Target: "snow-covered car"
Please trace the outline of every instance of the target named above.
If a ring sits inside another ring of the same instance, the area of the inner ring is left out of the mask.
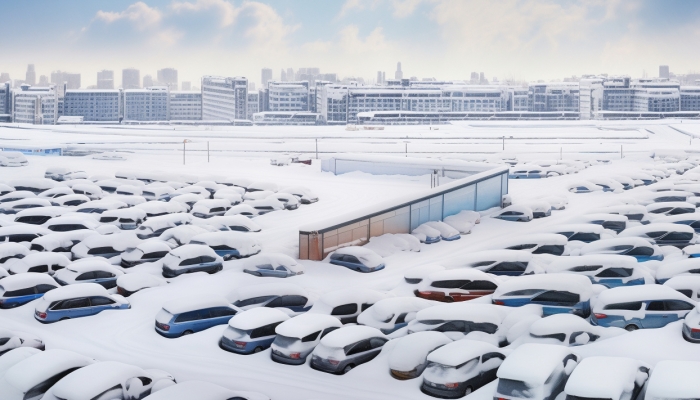
[[[663,203],[653,203],[646,206],[648,213],[653,214],[674,215],[690,213],[696,213],[696,206],[690,203],[686,202],[665,202]]]
[[[46,207],[52,206],[52,204],[49,200],[41,198],[28,198],[9,202],[5,202],[0,204],[0,214],[16,214],[24,210],[35,208]]]
[[[35,239],[50,233],[50,231],[40,226],[24,224],[16,224],[14,225],[0,227],[0,242],[14,242],[12,243],[30,242]]]
[[[568,203],[568,198],[564,196],[556,195],[547,195],[536,198],[538,200],[547,202],[550,206],[552,210],[564,210]]]
[[[72,262],[72,263],[66,267],[58,271],[54,275],[54,279],[63,286],[68,285],[88,283],[96,283],[108,289],[115,288],[117,278],[123,274],[121,270],[113,266],[105,259],[101,257],[91,257]]]
[[[74,260],[86,259],[92,257],[102,257],[106,259],[111,259],[119,256],[128,249],[136,247],[141,241],[133,232],[123,232],[109,235],[94,235],[87,237],[79,243],[72,247],[71,252]],[[119,263],[119,259],[111,260],[112,262]]]
[[[391,294],[369,289],[341,289],[328,292],[320,296],[314,303],[309,312],[330,315],[340,320],[342,324],[356,323],[358,317],[361,312],[367,309],[380,300],[394,296]]]
[[[399,235],[388,233],[379,236],[371,237],[368,243],[363,246],[364,247],[371,250],[381,257],[387,257],[402,251],[420,251],[420,241],[412,235]],[[413,243],[405,239],[410,238],[414,239]]]
[[[230,215],[228,216],[217,216],[204,220],[194,220],[192,224],[201,225],[207,225],[215,229],[222,231],[254,232],[261,232],[261,227],[249,218],[242,215]]]
[[[81,194],[86,196],[92,200],[97,200],[101,199],[104,195],[104,193],[100,187],[92,183],[80,183],[78,184],[72,185],[72,189],[75,194]]]
[[[563,346],[535,343],[527,343],[517,348],[507,356],[505,360],[500,366],[496,375],[499,379],[494,397],[512,399],[554,399],[563,392],[567,380],[582,358]]]
[[[175,210],[179,207],[182,211],[189,212],[196,202],[208,198],[204,195],[197,193],[186,193],[184,194],[176,192],[161,199],[160,201],[166,201],[171,204],[168,209]]]
[[[137,292],[144,289],[166,285],[167,281],[159,277],[148,273],[140,272],[131,273],[120,275],[117,279],[117,293],[125,297],[128,297]]]
[[[28,179],[24,178],[26,179],[14,180],[7,182],[10,186],[14,187],[16,191],[29,191],[38,194],[46,190],[62,185],[52,180],[44,178],[36,178]]]
[[[682,225],[686,225],[692,227],[696,233],[700,232],[700,214],[694,213],[687,213],[683,214],[664,216],[660,216],[654,219],[653,223],[669,223]]]
[[[2,329],[0,329],[0,356],[14,349],[24,347],[34,348],[40,350],[45,350],[45,343],[39,338],[29,333],[13,331]]]
[[[273,211],[285,210],[285,205],[281,202],[275,198],[267,197],[263,199],[253,200],[247,200],[243,203],[250,206],[257,210],[258,215],[263,215],[269,213]]]
[[[50,231],[57,232],[64,232],[89,229],[90,230],[95,230],[100,227],[100,223],[93,217],[86,215],[81,215],[65,215],[53,218],[46,222],[43,226]]]
[[[192,244],[187,244],[172,250],[163,258],[162,275],[167,278],[173,278],[181,274],[197,272],[205,272],[212,274],[223,270],[223,259],[214,252],[209,246]]]
[[[644,223],[648,220],[648,214],[647,210],[645,206],[639,205],[621,204],[623,205],[613,205],[592,210],[592,214],[614,214],[623,216],[627,217],[628,221],[634,221]]]
[[[12,190],[7,193],[0,196],[0,204],[30,198],[35,198],[38,196],[34,192],[26,190],[20,191],[16,190]]]
[[[511,167],[509,174],[509,179],[538,179],[542,178],[547,177],[547,173],[546,169],[538,165],[519,164]]]
[[[154,369],[144,369],[131,365],[113,361],[102,361],[84,367],[68,375],[53,386],[41,399],[50,400],[113,399],[142,399],[151,393],[152,388],[164,381],[175,382],[174,378],[169,374],[163,371]]]
[[[38,252],[47,252],[60,253],[68,258],[72,257],[71,250],[73,246],[89,236],[98,234],[97,232],[87,229],[70,231],[50,233],[32,240],[30,246],[30,250]]]
[[[638,399],[649,377],[651,367],[643,362],[631,358],[617,357],[594,356],[583,359],[577,366],[566,383],[564,390],[567,398],[583,399],[602,398],[613,400],[631,400]]]
[[[193,186],[204,187],[209,192],[209,196],[213,199],[213,196],[217,191],[218,190],[223,187],[223,186],[213,181],[209,180],[203,180],[196,182]]]
[[[146,217],[146,211],[132,207],[130,208],[106,211],[100,215],[99,222],[102,224],[106,224],[113,225],[123,230],[135,230],[139,225],[145,221]]]
[[[298,314],[308,311],[314,303],[314,299],[308,294],[306,290],[297,285],[288,283],[262,283],[264,284],[251,285],[239,287],[228,295],[227,298],[232,304],[240,309],[246,310],[259,307],[280,308],[288,314]]]
[[[189,224],[193,221],[193,217],[189,214],[180,213],[178,214],[170,214],[157,217],[149,218],[139,226],[136,230],[137,237],[140,239],[146,239],[159,236],[169,229],[177,226]]]
[[[518,204],[527,207],[532,210],[533,214],[533,218],[537,219],[538,218],[542,218],[546,217],[551,216],[552,208],[550,203],[546,201],[540,200],[531,200],[524,202]]]
[[[207,225],[182,225],[170,228],[163,232],[157,239],[168,244],[173,248],[189,243],[192,238],[198,235],[210,232]]]
[[[286,193],[290,193],[294,195],[299,198],[301,204],[309,204],[317,202],[319,200],[317,195],[316,195],[307,188],[299,186],[292,187],[287,187],[282,189],[281,191]]]
[[[8,185],[3,183],[0,183],[0,198],[5,195],[15,190],[14,187]]]
[[[256,276],[263,277],[271,277],[286,278],[304,273],[303,266],[290,256],[279,253],[262,253],[254,256],[250,258],[247,268],[243,269],[243,272]]]
[[[246,188],[246,192],[264,191],[268,191],[277,192],[279,187],[275,184],[276,183],[259,181],[255,181],[248,184]]]
[[[375,327],[387,335],[397,330],[402,328],[415,318],[417,312],[423,309],[437,305],[436,303],[417,298],[403,297],[394,297],[380,300],[361,313],[357,318],[357,322],[362,325]]]
[[[475,224],[481,223],[480,222],[481,215],[478,212],[469,210],[463,210],[456,214],[448,216],[443,219],[443,222],[449,225],[461,233],[464,234],[470,233]]]
[[[195,217],[200,218],[208,219],[217,216],[223,216],[231,207],[231,202],[226,199],[204,199],[196,202],[190,211]]]
[[[542,306],[542,316],[561,313],[571,313],[586,318],[590,313],[590,301],[593,294],[592,284],[588,277],[572,274],[541,274],[516,277],[501,283],[492,296],[493,304],[510,307],[520,307],[527,304],[537,304]]]
[[[700,259],[696,258],[689,258],[687,259],[682,259],[664,263],[659,266],[656,270],[655,276],[658,283],[662,284],[674,277],[679,276],[700,276]]]
[[[663,360],[656,363],[647,384],[645,399],[659,399],[676,398],[683,399],[698,398],[700,395],[700,387],[698,387],[696,377],[700,372],[700,362],[696,361],[676,360]]]
[[[482,332],[492,336],[496,345],[505,339],[496,335],[499,327],[508,310],[490,304],[463,302],[464,303],[444,304],[427,308],[418,312],[415,319],[407,325],[407,334],[424,331],[434,331],[441,332],[453,340],[459,340],[474,332]]]
[[[229,177],[219,177],[215,179],[216,183],[228,186],[239,187],[245,189],[253,182],[249,179],[245,178]]]
[[[249,354],[258,353],[270,347],[276,337],[275,328],[290,318],[288,314],[276,308],[259,307],[240,312],[231,318],[228,322],[228,326],[224,331],[219,343],[220,347],[225,350],[239,354]]]
[[[225,260],[245,258],[258,254],[261,250],[261,246],[258,240],[250,235],[241,232],[223,231],[201,233],[190,238],[189,244],[202,245],[208,246],[215,251],[217,255],[221,257]]]
[[[259,200],[267,198],[274,195],[275,193],[274,191],[266,190],[262,190],[260,191],[256,191],[246,192],[242,197],[243,201],[248,201]]]
[[[588,181],[602,188],[604,192],[610,192],[619,193],[624,190],[624,186],[619,182],[612,179],[607,178],[600,176],[595,176],[593,177],[589,177]]]
[[[579,249],[580,255],[597,254],[611,254],[626,255],[635,257],[639,263],[652,260],[663,260],[664,256],[659,247],[640,237],[616,237],[616,238],[601,240],[586,244]]]
[[[606,290],[599,294],[593,308],[590,320],[591,324],[608,327],[612,326],[622,328],[631,331],[638,329],[660,328],[668,324],[684,318],[696,305],[695,301],[691,300],[684,295],[669,287],[661,285],[644,285],[642,286],[620,287]]]
[[[533,254],[551,254],[558,256],[564,254],[568,240],[564,235],[549,233],[541,233],[537,234],[530,234],[522,237],[518,237],[513,239],[509,239],[499,242],[495,247],[511,250],[522,250],[531,252]]]
[[[543,272],[542,263],[537,261],[537,256],[526,250],[484,250],[486,251],[471,252],[462,256],[456,257],[444,263],[444,264],[454,268],[471,268],[495,275],[517,276]]]
[[[427,356],[429,364],[423,375],[423,382],[421,386],[421,392],[431,396],[441,398],[459,398],[470,394],[496,379],[496,373],[505,357],[498,347],[485,342],[468,340],[461,340],[444,345]]]
[[[6,268],[0,267],[0,279],[2,279],[10,275],[9,274],[5,269]]]
[[[609,288],[621,286],[628,286],[650,284],[654,284],[654,277],[647,269],[638,264],[637,260],[633,257],[613,254],[592,254],[574,257],[561,257],[554,260],[545,267],[547,274],[557,273],[578,274],[588,277],[593,284],[599,284]]]
[[[86,202],[81,204],[76,207],[76,212],[88,214],[101,214],[106,211],[127,208],[128,206],[127,204],[121,201],[113,200],[108,200],[104,199],[102,200],[94,200]]]
[[[161,385],[155,384],[147,400],[189,400],[193,399],[202,400],[220,400],[224,399],[239,400],[271,400],[267,396],[256,392],[240,391],[227,389],[209,382],[191,380],[175,384]]]
[[[276,337],[271,345],[271,359],[276,362],[284,364],[295,365],[305,364],[307,358],[323,337],[342,326],[341,322],[338,319],[328,315],[305,313],[290,319],[283,322],[275,328]]]
[[[246,192],[243,189],[235,187],[224,187],[224,188],[217,190],[213,198],[216,199],[222,199],[230,201],[231,206],[239,204],[243,201],[242,194]],[[239,189],[239,191],[234,189]]]
[[[310,366],[314,369],[324,372],[338,374],[344,374],[356,367],[372,360],[378,355],[388,338],[377,329],[366,326],[346,326],[331,332],[323,338],[313,351]]]
[[[295,210],[299,208],[300,203],[297,197],[291,194],[282,192],[277,192],[267,197],[275,199],[281,202],[287,210]]]
[[[251,218],[260,215],[258,210],[249,204],[243,203],[245,204],[239,204],[231,207],[225,214],[225,216],[231,216],[242,215]]]
[[[357,246],[349,246],[338,249],[329,255],[328,260],[329,263],[342,266],[359,272],[369,273],[378,271],[385,268],[384,259],[368,248]]]
[[[651,224],[634,227],[626,229],[619,234],[618,237],[640,237],[647,240],[651,243],[661,246],[674,246],[682,248],[690,244],[696,244],[697,237],[693,228],[689,226],[685,225],[669,223],[651,223]]]
[[[175,192],[175,189],[169,186],[158,184],[151,184],[143,187],[141,195],[148,201],[159,201],[163,200]]]
[[[679,276],[673,277],[663,283],[664,286],[670,287],[684,295],[690,299],[696,301],[700,301],[700,275],[683,275]]]
[[[438,230],[425,224],[422,224],[412,230],[411,234],[420,240],[421,243],[431,244],[441,241],[441,232]]]
[[[416,378],[420,376],[428,365],[427,356],[435,350],[447,344],[453,342],[444,333],[433,331],[425,331],[421,332],[417,332],[399,339],[391,351],[388,362],[391,376],[396,379],[400,380],[404,380]]]
[[[12,260],[4,264],[10,274],[20,274],[30,272],[45,273],[52,275],[57,271],[64,268],[69,265],[71,261],[64,255],[59,253],[39,252],[33,252],[21,259]]]
[[[653,204],[662,203],[669,203],[686,202],[689,198],[694,196],[694,193],[686,191],[674,190],[668,190],[670,191],[650,192],[642,193],[637,195],[636,198],[639,204],[646,206]]]
[[[118,201],[127,204],[127,207],[132,207],[146,203],[148,202],[144,197],[137,195],[114,194],[112,195],[108,195],[102,198],[102,200],[109,201]]]
[[[147,201],[147,202],[135,205],[134,208],[140,209],[146,212],[147,218],[150,218],[172,214],[185,212],[187,210],[184,206],[177,202],[171,201],[166,202],[160,201]]]
[[[636,184],[637,181],[630,177],[622,175],[611,175],[610,178],[611,179],[618,182],[622,185],[624,190],[628,190],[640,185]],[[638,182],[642,185],[644,183]]]
[[[41,207],[25,209],[15,214],[14,222],[36,225],[42,225],[51,219],[62,215],[71,211],[63,207],[55,206],[48,206],[46,207]]]
[[[0,309],[8,309],[18,307],[40,298],[48,292],[55,289],[59,286],[49,275],[41,273],[30,272],[8,276],[2,279],[0,283]]]
[[[224,297],[206,295],[208,296],[186,297],[180,297],[176,299],[165,302],[162,308],[155,317],[155,331],[162,336],[168,338],[176,338],[205,330],[215,326],[227,324],[231,317],[238,314],[242,310],[233,306]]]
[[[532,209],[524,205],[517,204],[515,205],[511,205],[506,207],[490,216],[493,218],[499,219],[507,221],[525,222],[529,222],[534,218],[534,214]]]
[[[443,302],[458,302],[476,299],[483,296],[492,294],[498,286],[499,282],[495,276],[486,273],[477,269],[465,268],[460,268],[436,272],[430,275],[419,284],[414,294],[420,298]]]
[[[18,400],[39,399],[56,383],[69,374],[79,369],[95,362],[95,360],[73,352],[61,349],[52,349],[38,353],[21,361],[8,369],[0,381],[0,391],[3,395],[3,400]]]
[[[597,240],[615,237],[616,235],[613,231],[607,230],[602,226],[593,224],[563,224],[561,225],[557,225],[548,229],[549,232],[566,236],[569,242],[577,241],[585,243],[589,243]]]
[[[90,201],[88,197],[84,195],[74,194],[70,194],[60,197],[51,199],[52,203],[62,207],[77,207]]]
[[[685,316],[682,328],[682,335],[685,340],[692,343],[700,343],[700,312],[696,304],[696,307],[692,310]]]
[[[433,273],[436,272],[445,270],[445,267],[440,265],[434,264],[426,264],[415,267],[408,270],[404,274],[404,280],[407,284],[412,285],[416,285],[420,284],[423,280]]]
[[[567,314],[555,314],[536,320],[530,325],[529,332],[529,336],[525,336],[515,342],[517,344],[525,342],[532,342],[552,344],[567,346],[571,347],[585,345],[618,336],[627,332],[625,330],[615,327],[609,327],[593,326],[586,320],[578,316]]]
[[[172,248],[169,244],[158,239],[149,239],[137,244],[135,247],[127,248],[121,255],[121,259],[120,266],[124,268],[130,268],[137,265],[150,262],[158,261],[167,255]]]
[[[578,181],[568,185],[567,190],[573,193],[589,193],[603,191],[603,188],[590,181]]]
[[[211,192],[205,188],[201,186],[193,185],[189,185],[176,190],[175,193],[178,194],[196,194],[204,198],[211,198]]]
[[[443,222],[439,221],[429,221],[423,224],[427,226],[437,230],[440,232],[441,239],[447,241],[452,241],[456,240],[461,239],[460,232],[451,226]]]
[[[94,283],[85,283],[61,287],[47,292],[37,303],[35,307],[34,318],[41,323],[50,323],[70,319],[95,315],[105,310],[123,310],[131,307],[127,300],[119,295],[109,294],[104,287]]]
[[[625,215],[598,213],[592,213],[590,214],[586,214],[575,218],[570,221],[571,223],[584,224],[590,224],[599,225],[606,229],[611,230],[618,234],[627,228],[628,219]]]
[[[134,185],[128,184],[123,184],[116,187],[115,192],[117,195],[136,196],[142,196],[143,190],[141,186]]]

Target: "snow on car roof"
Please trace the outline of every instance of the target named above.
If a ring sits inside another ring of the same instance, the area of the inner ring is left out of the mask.
[[[580,266],[595,266],[599,265],[603,267],[608,267],[608,266],[624,268],[632,268],[638,265],[636,258],[629,256],[613,254],[591,254],[587,255],[566,257],[557,257],[546,267],[547,273],[564,272],[569,270],[572,268]]]
[[[250,298],[264,296],[270,296],[274,295],[278,296],[287,295],[293,295],[308,296],[308,295],[305,289],[295,284],[289,283],[266,283],[262,284],[258,284],[240,287],[230,293],[227,298],[233,302]]]
[[[392,297],[388,298],[382,299],[375,303],[368,309],[364,311],[372,314],[376,318],[380,320],[384,320],[388,317],[392,316],[397,313],[410,312],[416,312],[434,306],[440,305],[440,303],[416,297]]]
[[[244,392],[232,391],[212,383],[208,382],[189,380],[162,389],[148,396],[149,400],[190,400],[194,399],[201,400],[223,400],[233,398],[244,398],[248,400],[257,400],[268,399],[266,397],[250,392]]]
[[[624,214],[639,213],[646,213],[646,207],[639,205],[621,204],[623,205],[612,205],[600,208],[595,209],[592,214],[587,214],[587,216],[598,214],[616,214],[620,213]]]
[[[244,226],[256,231],[260,229],[259,225],[246,216],[240,215],[225,215],[223,216],[215,216],[203,222],[204,223],[210,223],[214,224],[219,223],[227,226],[238,225]]]
[[[445,321],[452,320],[462,320],[467,321],[491,323],[496,325],[500,324],[508,311],[502,307],[490,304],[476,303],[468,303],[458,303],[442,304],[424,309],[420,311],[416,314],[416,320],[420,321],[435,320],[441,320]]]
[[[400,251],[411,251],[411,244],[403,237],[391,233],[387,233],[382,235],[369,238],[369,242],[363,246],[373,251],[381,257],[386,257]]]
[[[564,367],[563,361],[569,354],[573,354],[568,348],[564,346],[534,343],[525,343],[518,347],[510,354],[506,358],[497,371],[497,377],[507,379],[522,381],[528,384],[543,384],[558,366]]]
[[[557,225],[547,228],[548,232],[556,233],[563,232],[577,232],[594,233],[598,234],[603,233],[605,228],[601,225],[593,224],[563,224]]]
[[[54,279],[49,276],[48,274],[32,272],[26,272],[7,276],[0,281],[0,287],[3,287],[7,291],[22,289],[35,286],[39,284],[46,284],[54,286],[59,286]]]
[[[0,243],[0,258],[3,258],[20,254],[25,256],[30,253],[29,249],[21,244],[12,242],[7,242],[3,243]]]
[[[179,258],[188,258],[196,256],[205,255],[215,256],[216,254],[213,249],[209,247],[204,245],[194,244],[186,244],[170,251],[170,254]]]
[[[447,280],[482,280],[492,282],[498,284],[499,280],[495,276],[476,269],[468,268],[460,268],[456,269],[451,269],[440,271],[430,274],[424,282],[427,284],[431,284],[433,282]]]
[[[82,368],[73,372],[62,379],[52,387],[53,394],[57,397],[75,400],[88,400],[98,395],[107,389],[122,384],[130,378],[145,375],[145,371],[138,367],[120,362],[112,361],[102,361]]]
[[[227,299],[221,296],[217,296],[195,297],[190,296],[171,300],[164,303],[162,308],[174,315],[190,311],[215,307],[231,307],[231,305],[227,300]]]
[[[44,300],[50,302],[78,297],[101,296],[109,296],[109,294],[103,286],[95,283],[78,283],[80,284],[75,284],[59,287],[48,292],[43,297]]]
[[[429,221],[424,224],[435,229],[439,231],[443,235],[448,237],[453,236],[459,235],[459,231],[444,222],[440,221]]]
[[[296,270],[300,269],[301,265],[293,258],[285,254],[279,253],[263,253],[250,257],[249,259],[252,264],[256,266],[268,264],[274,266],[284,265]]]
[[[94,201],[89,201],[80,205],[78,209],[99,208],[105,208],[110,209],[119,208],[123,208],[127,207],[127,204],[123,202],[115,200],[92,200]]]
[[[553,290],[558,291],[566,291],[579,294],[581,302],[590,299],[592,292],[592,284],[589,278],[583,275],[571,274],[540,274],[536,275],[519,276],[501,283],[494,293],[492,298],[497,298],[510,292],[529,289]]]
[[[346,289],[334,290],[321,295],[318,301],[314,305],[310,311],[321,312],[319,307],[328,306],[332,308],[341,305],[353,303],[375,303],[384,298],[389,297],[392,295],[370,289],[359,288],[355,289]]]
[[[89,228],[93,227],[94,228],[99,226],[99,223],[95,219],[95,217],[89,214],[78,215],[72,214],[74,215],[65,215],[53,218],[49,220],[46,224],[46,226],[50,226],[66,224],[82,224]]]
[[[409,269],[404,273],[404,277],[408,279],[423,279],[433,273],[436,272],[445,270],[444,266],[436,264],[424,264]]]
[[[651,212],[651,211],[660,209],[668,207],[673,208],[684,208],[695,209],[696,207],[695,205],[687,202],[664,202],[660,203],[653,203],[646,206],[647,210]]]
[[[120,275],[117,279],[117,285],[120,287],[129,291],[136,291],[144,288],[165,285],[167,282],[163,278],[144,272],[136,272]]]
[[[193,211],[198,210],[209,211],[209,209],[216,207],[231,207],[231,202],[226,199],[203,199],[196,202],[193,207]]]
[[[584,187],[589,190],[593,190],[595,191],[602,190],[602,187],[599,186],[592,182],[588,181],[577,181],[567,185],[567,189],[574,189],[580,187]]]
[[[159,251],[170,251],[171,247],[165,242],[159,239],[155,238],[151,238],[141,242],[135,247],[145,253],[149,253]]]
[[[71,261],[65,256],[63,254],[50,252],[37,252],[35,253],[30,253],[23,258],[16,261],[11,264],[13,265],[22,264],[26,266],[45,265],[56,265],[67,266]]]
[[[375,337],[380,337],[384,338],[386,337],[382,332],[375,328],[361,325],[354,325],[348,326],[346,325],[329,333],[323,338],[322,338],[320,343],[325,346],[331,348],[341,348],[345,346],[356,342],[362,340]]]
[[[186,223],[193,221],[193,217],[191,214],[181,213],[175,213],[173,214],[169,214],[153,217],[148,218],[141,226],[154,227],[165,226],[179,222]]]
[[[640,237],[631,237],[617,237],[608,239],[600,240],[586,244],[580,248],[580,255],[602,253],[606,251],[614,251],[613,247],[630,245],[636,247],[653,247],[653,245],[648,241]]]
[[[359,246],[346,246],[338,249],[331,254],[336,254],[351,255],[357,257],[361,261],[368,267],[373,268],[378,266],[384,263],[383,258],[378,255],[373,251],[367,248]]]
[[[38,353],[17,363],[5,373],[4,378],[10,384],[24,393],[28,392],[31,388],[47,379],[67,370],[75,368],[79,368],[91,364],[93,360],[75,352],[61,349],[50,349]]]
[[[578,364],[566,383],[565,389],[566,395],[588,398],[620,399],[625,392],[631,392],[641,365],[639,361],[630,358],[594,356],[584,359]]]
[[[555,314],[536,320],[530,327],[530,333],[537,335],[545,335],[553,333],[568,333],[576,331],[589,331],[593,329],[590,323],[578,316],[571,314]]]
[[[143,219],[146,215],[146,211],[138,208],[130,207],[129,208],[110,210],[105,211],[100,215],[103,217],[113,216],[114,217],[129,217]]]
[[[648,382],[646,393],[646,398],[655,399],[694,399],[700,397],[700,388],[697,377],[700,376],[700,362],[694,361],[668,360],[657,362]]]
[[[38,234],[42,235],[47,234],[52,232],[47,229],[40,226],[27,224],[17,224],[15,225],[11,225],[0,227],[0,236],[10,235],[17,234]],[[56,217],[59,218],[65,218],[63,217]]]
[[[527,243],[544,244],[565,245],[569,240],[563,235],[552,233],[532,233],[521,237],[509,238],[504,240],[496,241],[496,243],[490,247],[507,247]]]
[[[428,355],[427,360],[433,362],[452,367],[459,365],[469,360],[480,356],[486,353],[499,351],[499,348],[492,344],[481,341],[469,340],[459,340],[448,344],[432,352]]]
[[[31,347],[19,347],[9,351],[5,353],[0,358],[0,376],[4,376],[7,370],[21,361],[41,352],[39,349]]]
[[[15,214],[15,218],[26,216],[30,216],[41,215],[54,217],[59,216],[67,212],[70,212],[70,210],[63,207],[57,206],[45,206],[41,207],[36,207],[28,209],[23,210]]]
[[[700,275],[684,275],[680,276],[675,276],[666,281],[663,285],[670,287],[677,290],[680,289],[695,289],[700,291]]]
[[[659,223],[673,223],[681,221],[695,221],[700,220],[700,213],[683,213],[685,214],[669,215],[663,215],[663,214],[653,220],[654,224]]]
[[[255,246],[253,245],[259,245],[259,241],[249,234],[243,232],[229,231],[219,231],[215,232],[207,232],[198,234],[190,238],[190,243],[200,243],[212,246],[227,245],[234,248]]]
[[[639,236],[651,232],[672,232],[695,233],[694,229],[689,225],[669,223],[657,223],[653,222],[655,223],[628,228],[624,230],[617,235],[620,237]]]
[[[453,342],[444,333],[435,331],[419,331],[398,339],[398,340],[389,357],[389,368],[398,371],[410,371],[420,364],[424,362],[429,352],[438,347]]]
[[[123,272],[112,265],[103,257],[89,257],[74,261],[65,268],[79,273],[99,270],[104,271],[108,271],[117,274],[122,274]]]
[[[258,211],[249,204],[239,204],[237,205],[233,206],[225,213],[225,217],[226,216],[236,215],[244,212],[249,213],[256,215]]]
[[[134,231],[126,231],[107,235],[96,235],[88,236],[79,243],[90,249],[105,246],[110,246],[116,249],[124,249],[138,245],[142,241],[136,235]]]
[[[695,302],[679,292],[667,286],[654,284],[644,285],[622,287],[618,287],[606,290],[599,294],[596,303],[596,309],[603,305],[628,302],[637,301],[670,300],[681,300],[693,303]]]
[[[342,326],[340,320],[330,315],[310,313],[305,313],[287,320],[275,328],[276,333],[288,337],[297,338],[301,338],[318,331],[330,327],[334,327],[338,328]]]
[[[261,307],[257,307],[239,313],[233,316],[228,323],[230,327],[243,330],[250,330],[267,325],[288,320],[290,317],[284,312],[276,308]]]
[[[269,190],[274,192],[278,191],[278,187],[277,184],[270,182],[255,181],[247,185],[247,189],[249,190],[253,189],[254,190]]]
[[[52,250],[57,247],[73,246],[73,241],[80,241],[89,236],[94,235],[100,235],[96,231],[86,229],[63,232],[53,232],[43,236],[33,239],[31,243],[42,245],[45,249]]]
[[[675,276],[680,274],[687,273],[691,270],[700,269],[700,258],[688,258],[677,261],[664,263],[659,266],[656,272],[656,279],[659,280],[671,278]]]

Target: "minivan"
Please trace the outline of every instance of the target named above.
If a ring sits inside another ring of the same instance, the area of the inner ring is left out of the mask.
[[[239,354],[248,354],[257,353],[268,348],[276,338],[275,328],[290,318],[286,313],[275,308],[269,308],[261,307],[244,311],[237,314],[228,321],[228,326],[225,330],[219,344],[222,349]]]
[[[547,274],[543,275],[532,275],[517,277],[504,282],[497,288],[492,297],[493,304],[511,307],[518,307],[528,304],[541,304],[543,316],[559,313],[571,313],[587,318],[590,313],[590,301],[593,291],[591,280],[584,276],[571,274]]]
[[[338,328],[342,327],[341,323],[338,319],[328,315],[306,313],[295,317],[283,322],[275,328],[276,337],[271,345],[271,359],[276,362],[284,364],[295,365],[300,365],[305,364],[307,358],[323,337]]]
[[[197,332],[210,328],[214,326],[228,323],[229,319],[241,311],[240,309],[231,305],[225,298],[219,297],[201,297],[197,298],[180,298],[166,302],[157,314],[155,318],[155,329],[158,334],[168,338],[173,338],[191,334]]]

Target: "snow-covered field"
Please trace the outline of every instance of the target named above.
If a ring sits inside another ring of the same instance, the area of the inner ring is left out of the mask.
[[[102,161],[86,156],[64,157],[28,157],[30,165],[20,168],[0,168],[0,183],[42,177],[46,168],[58,166],[85,171],[90,175],[111,175],[119,171],[155,171],[194,175],[205,181],[213,176],[238,177],[275,183],[281,186],[307,186],[321,201],[292,211],[276,211],[253,219],[263,230],[252,234],[262,243],[263,251],[298,256],[298,227],[396,197],[406,196],[430,186],[430,177],[383,176],[355,173],[336,176],[320,171],[320,161],[279,167],[270,165],[269,156],[275,153],[300,153],[314,158],[317,138],[320,158],[347,152],[388,154],[408,152],[410,156],[436,156],[477,160],[516,155],[519,161],[558,159],[613,160],[608,164],[592,165],[579,173],[544,179],[510,181],[509,190],[515,205],[547,194],[567,197],[567,208],[527,223],[508,222],[483,216],[471,233],[456,241],[421,245],[421,252],[400,252],[385,258],[386,269],[366,275],[323,262],[301,261],[306,273],[284,280],[301,286],[315,297],[339,289],[368,288],[399,293],[407,270],[425,264],[446,264],[476,251],[499,248],[498,241],[525,237],[536,232],[547,232],[597,208],[621,203],[621,198],[635,199],[643,188],[629,192],[576,194],[566,191],[569,184],[577,181],[635,172],[654,164],[648,153],[661,150],[683,150],[692,156],[700,147],[690,138],[700,135],[699,121],[660,121],[582,122],[485,122],[448,125],[432,131],[427,127],[389,127],[381,131],[347,131],[342,127],[238,127],[232,128],[162,127],[0,126],[0,147],[63,147],[67,150],[88,152],[123,150],[127,161]],[[0,310],[0,328],[35,334],[43,339],[47,348],[67,349],[101,360],[113,360],[168,371],[180,381],[203,380],[233,389],[262,392],[274,400],[341,399],[430,399],[420,391],[421,378],[400,382],[389,375],[388,356],[396,341],[390,341],[378,357],[340,377],[313,370],[308,365],[290,366],[271,362],[269,349],[253,355],[239,355],[221,350],[218,344],[226,324],[176,339],[167,339],[154,332],[154,317],[167,300],[216,294],[225,296],[239,287],[280,280],[256,277],[242,272],[246,260],[225,261],[223,271],[212,275],[197,273],[174,278],[168,285],[141,291],[128,298],[132,308],[44,325],[34,320],[34,303],[9,310]],[[700,346],[682,340],[680,321],[659,329],[642,329],[576,348],[575,352],[584,357],[598,355],[631,357],[653,365],[662,360],[700,360]],[[496,383],[491,383],[468,398],[493,398]],[[139,271],[160,274],[159,263],[129,268],[128,273]],[[680,259],[680,250],[664,249],[668,260]],[[189,138],[185,166],[182,152],[183,140]],[[13,216],[0,216],[0,220],[9,221]]]

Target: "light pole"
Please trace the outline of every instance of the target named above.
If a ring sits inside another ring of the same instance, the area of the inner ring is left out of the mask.
[[[183,142],[183,165],[185,165],[186,159],[185,160],[186,148],[186,143],[191,142],[190,140],[186,139],[184,139]]]

